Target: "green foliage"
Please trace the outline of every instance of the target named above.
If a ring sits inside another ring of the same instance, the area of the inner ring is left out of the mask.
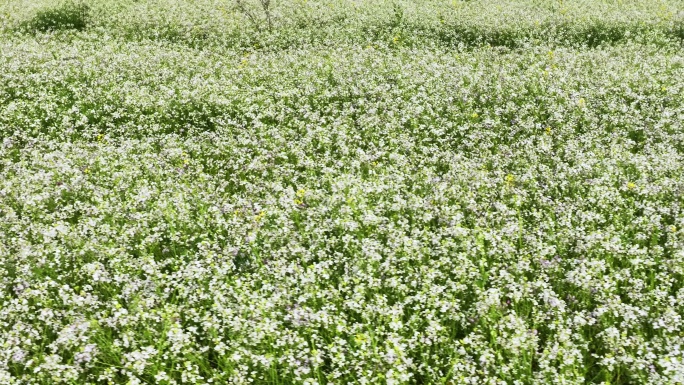
[[[84,1],[67,0],[52,8],[44,9],[36,13],[34,17],[23,24],[24,28],[32,31],[43,32],[66,30],[74,30],[81,31],[87,28],[89,22],[90,12],[90,7]]]
[[[0,283],[0,383],[61,384],[249,384],[675,384],[682,381],[684,334],[684,85],[680,1],[423,0],[419,1],[285,0],[269,4],[270,24],[259,2],[245,3],[255,22],[232,3],[206,0],[88,1],[82,30],[69,13],[86,3],[0,1]]]

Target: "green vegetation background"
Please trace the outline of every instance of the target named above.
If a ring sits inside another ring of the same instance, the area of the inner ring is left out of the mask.
[[[142,383],[367,384],[684,384],[684,130],[683,1],[309,1],[273,0],[266,14],[258,2],[145,0],[134,1],[0,1],[0,384],[138,384]]]

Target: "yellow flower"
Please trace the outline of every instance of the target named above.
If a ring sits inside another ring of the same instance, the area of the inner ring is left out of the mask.
[[[551,127],[546,127],[545,129],[545,133],[548,135],[552,134],[551,133]]]
[[[633,189],[636,188],[636,184],[632,182],[628,182],[627,184],[627,188],[629,189]]]
[[[507,174],[505,178],[505,181],[508,186],[512,186],[515,180],[515,177],[511,174]]]
[[[471,114],[471,118],[475,119],[479,117],[479,115],[475,112]]]
[[[673,225],[671,225],[670,228],[671,232],[675,232],[677,231],[677,227]]]
[[[296,198],[294,199],[294,203],[297,205],[301,205],[305,202],[304,201],[303,199],[306,193],[306,191],[303,187],[296,192]]]
[[[189,164],[189,156],[186,152],[182,152],[181,156],[183,165],[186,166]]]
[[[578,102],[578,104],[580,107],[584,107],[586,104],[586,102],[584,98],[580,98]]]

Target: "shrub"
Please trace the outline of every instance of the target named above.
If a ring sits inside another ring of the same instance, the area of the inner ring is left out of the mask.
[[[25,25],[30,31],[45,32],[63,30],[83,30],[87,27],[89,18],[90,8],[87,4],[70,0],[63,3],[56,7],[42,10],[37,13],[33,18],[28,21]]]

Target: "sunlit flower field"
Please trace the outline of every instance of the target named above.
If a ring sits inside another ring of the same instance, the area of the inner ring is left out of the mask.
[[[0,384],[497,384],[684,384],[684,0],[0,0]]]

